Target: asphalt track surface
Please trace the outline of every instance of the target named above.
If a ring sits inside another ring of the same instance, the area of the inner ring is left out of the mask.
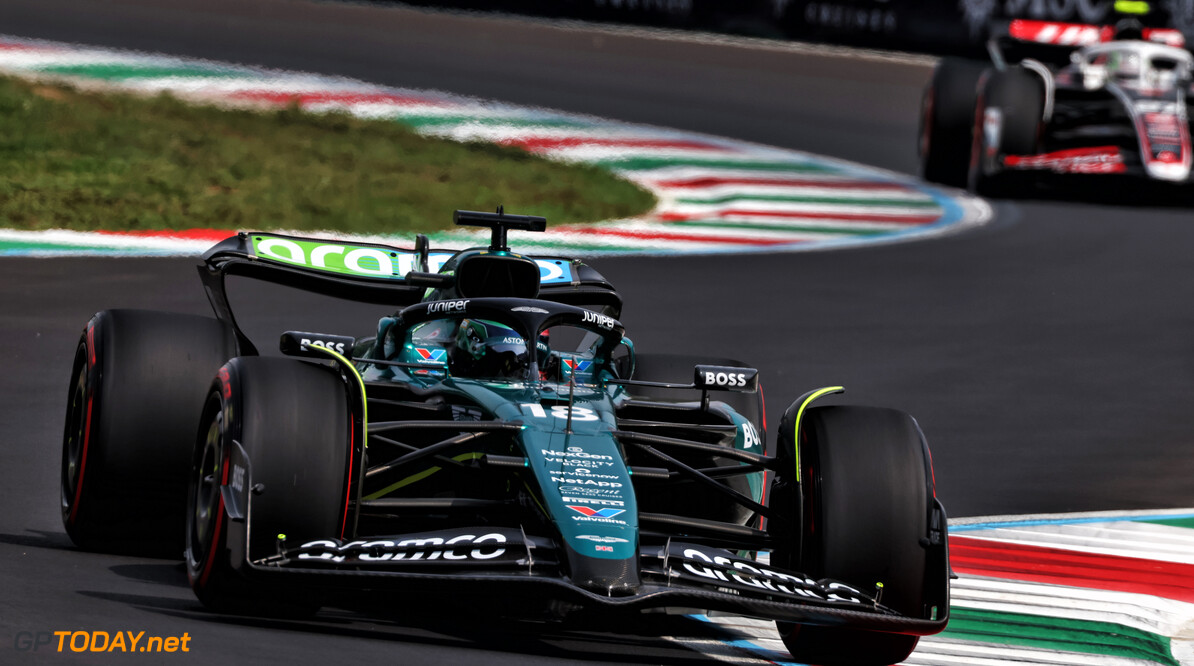
[[[933,447],[939,495],[954,516],[1193,506],[1194,346],[1192,328],[1194,220],[1187,209],[1093,206],[1063,201],[997,202],[995,223],[962,235],[908,244],[808,254],[607,259],[593,262],[626,295],[625,323],[638,348],[736,356],[761,367],[772,427],[788,402],[811,387],[842,383],[849,401],[899,407],[917,416]],[[566,30],[531,22],[422,13],[370,5],[309,4],[287,0],[7,0],[0,4],[0,32],[349,76],[383,84],[430,88],[705,132],[806,150],[908,173],[915,171],[914,143],[920,90],[930,73],[922,66]],[[57,517],[57,478],[67,375],[77,335],[91,313],[109,307],[137,307],[205,313],[207,309],[190,260],[8,259],[1,261],[0,486],[0,660],[97,661],[102,655],[15,654],[15,632],[104,629],[193,636],[191,657],[305,662],[382,657],[412,662],[542,663],[570,659],[686,664],[699,656],[649,636],[672,625],[602,632],[403,615],[382,622],[334,613],[311,625],[220,619],[200,610],[175,563],[81,553],[72,549]],[[376,313],[365,313],[346,332],[367,331]]]

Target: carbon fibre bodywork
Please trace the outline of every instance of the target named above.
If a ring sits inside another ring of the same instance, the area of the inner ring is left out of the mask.
[[[279,533],[278,526],[255,520],[254,506],[271,495],[251,447],[232,440],[219,493],[228,520],[224,544],[233,570],[251,580],[307,589],[314,599],[365,598],[383,588],[389,594],[461,589],[494,593],[513,588],[564,608],[715,610],[768,619],[913,635],[937,633],[948,621],[948,565],[944,509],[933,495],[927,451],[924,447],[924,588],[915,592],[925,602],[912,613],[883,604],[882,582],[839,580],[757,561],[758,552],[800,550],[799,451],[767,441],[756,371],[729,359],[704,359],[708,365],[687,365],[692,380],[635,374],[639,356],[618,321],[623,299],[598,272],[576,259],[517,256],[504,246],[505,215],[469,214],[496,228],[491,246],[447,253],[429,249],[424,238],[412,249],[246,232],[212,247],[199,270],[217,316],[235,328],[242,356],[259,352],[238,326],[224,288],[227,276],[242,276],[399,310],[381,319],[375,335],[361,337],[295,332],[282,334],[281,350],[297,363],[316,364],[341,377],[351,430],[337,502],[340,528],[330,533]],[[525,375],[468,376],[449,360],[456,348],[435,326],[452,331],[471,319],[499,323],[528,344]],[[225,412],[244,412],[240,396],[227,389]],[[237,366],[229,363],[222,387],[237,386]],[[801,397],[800,414],[811,402],[825,391]],[[785,499],[780,507],[768,501],[775,490]]]

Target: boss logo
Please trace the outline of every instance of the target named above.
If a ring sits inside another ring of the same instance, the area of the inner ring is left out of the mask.
[[[731,367],[696,365],[694,383],[697,388],[710,389],[723,389],[753,392],[757,387],[757,370],[752,368]]]
[[[308,332],[289,331],[282,334],[280,342],[280,350],[285,354],[316,358],[328,358],[328,352],[333,352],[343,355],[350,355],[356,342],[354,337]]]
[[[335,351],[342,354],[346,351],[345,343],[327,340],[302,338],[300,343],[305,346],[318,346]]]

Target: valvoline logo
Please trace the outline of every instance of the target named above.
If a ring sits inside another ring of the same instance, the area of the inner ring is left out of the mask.
[[[626,511],[623,509],[605,508],[597,510],[587,506],[580,506],[566,505],[571,509],[587,517],[613,518]]]
[[[442,349],[437,349],[415,348],[416,353],[420,356],[420,361],[443,362],[444,358],[446,354],[446,350]]]
[[[585,372],[592,366],[592,361],[588,360],[563,359],[563,362],[570,370],[581,373]]]

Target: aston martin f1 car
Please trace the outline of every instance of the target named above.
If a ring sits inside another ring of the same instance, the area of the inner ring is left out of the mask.
[[[1000,196],[1041,184],[1085,184],[1105,190],[1116,177],[1156,184],[1157,191],[1177,191],[1190,180],[1192,162],[1187,97],[1191,89],[1192,59],[1180,31],[1144,28],[1132,20],[1114,27],[1014,20],[1004,25],[988,43],[991,64],[948,57],[939,63],[923,97],[919,151],[924,179]]]
[[[776,439],[767,439],[757,369],[733,360],[638,353],[620,322],[623,298],[595,269],[573,258],[521,256],[507,248],[508,229],[544,231],[543,217],[457,211],[457,223],[490,227],[491,245],[454,252],[433,250],[421,235],[412,249],[264,233],[241,233],[210,248],[198,270],[216,317],[129,310],[100,311],[86,324],[75,354],[63,443],[61,506],[66,531],[81,548],[142,553],[182,551],[193,592],[210,609],[243,614],[311,613],[322,606],[470,594],[539,601],[556,612],[718,611],[776,620],[795,659],[820,664],[891,664],[906,658],[921,636],[943,630],[950,612],[946,514],[935,494],[929,451],[917,422],[896,409],[812,404],[841,387],[812,390],[787,407]],[[246,335],[229,302],[229,277],[273,283],[377,307],[381,316],[365,335],[286,330],[268,347]]]

